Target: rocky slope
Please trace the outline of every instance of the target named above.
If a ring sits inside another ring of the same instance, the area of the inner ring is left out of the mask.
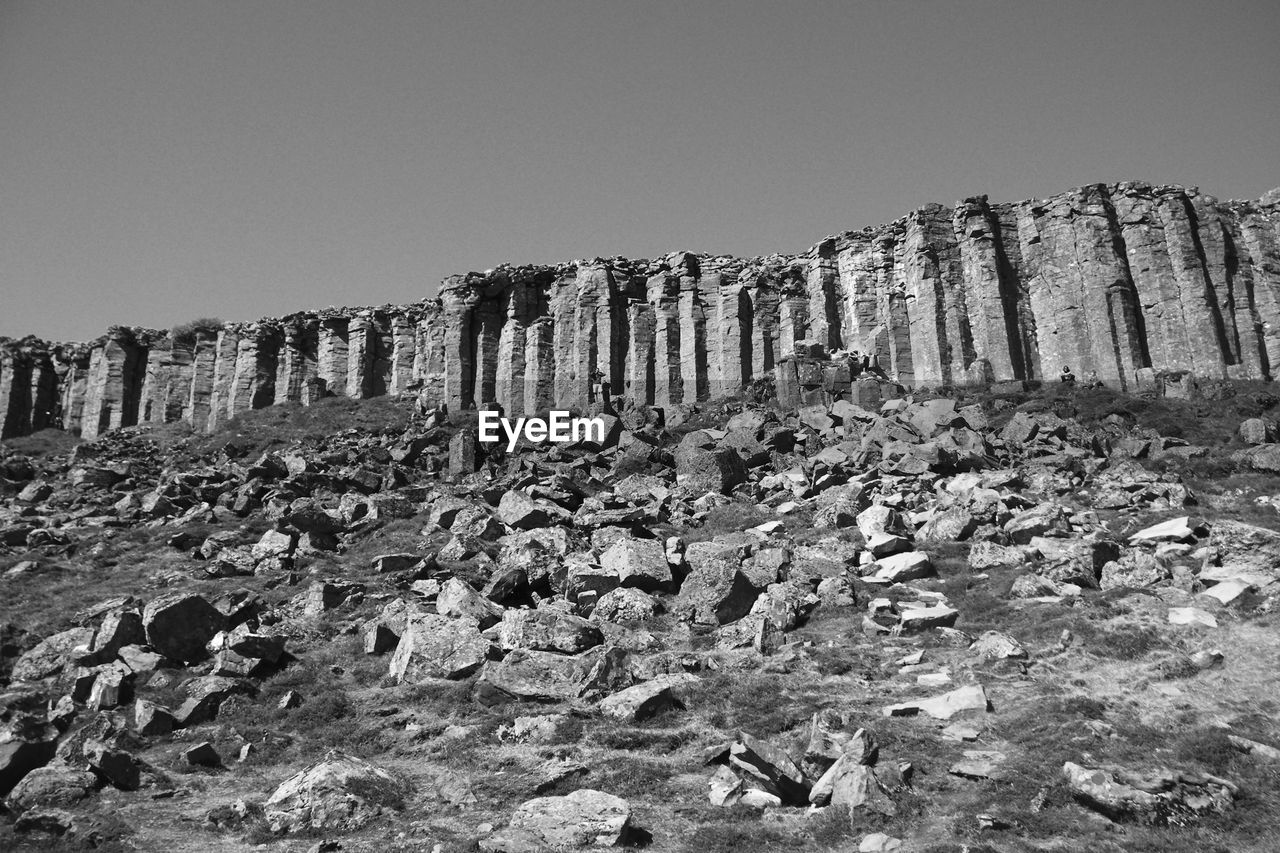
[[[871,354],[888,377],[910,388],[1052,378],[1064,365],[1123,389],[1138,389],[1159,373],[1189,372],[1203,379],[1270,378],[1280,352],[1280,196],[1273,191],[1255,202],[1219,201],[1194,189],[1127,182],[1086,186],[1043,200],[999,204],[972,197],[951,207],[929,204],[889,224],[828,237],[803,254],[748,259],[680,253],[654,260],[598,259],[551,266],[510,266],[448,279],[437,298],[413,305],[315,311],[175,336],[163,331],[118,327],[89,344],[66,345],[26,339],[0,345],[0,438],[56,426],[90,437],[120,426],[178,421],[209,431],[239,412],[287,401],[309,403],[329,393],[359,398],[413,392],[456,413],[491,401],[516,414],[585,403],[597,369],[615,392],[644,405],[677,406],[729,395],[785,366],[801,340],[828,350]]]
[[[0,459],[0,601],[4,602],[0,708],[0,845],[3,849],[532,851],[626,845],[673,850],[1270,851],[1280,822],[1280,730],[1274,718],[1280,552],[1274,473],[1237,474],[1236,485],[1201,492],[1175,471],[1216,460],[1276,471],[1275,424],[1256,417],[1209,448],[1159,434],[1127,413],[1156,405],[1102,389],[1055,389],[1053,394],[888,400],[870,410],[844,399],[780,410],[732,400],[698,410],[676,431],[642,407],[603,411],[610,427],[604,444],[481,446],[473,429],[384,404],[376,428],[345,429],[356,403],[319,400],[310,431],[284,444],[285,414],[249,413],[209,440],[146,427],[111,433],[59,456]],[[1188,422],[1276,411],[1274,396],[1219,387],[1210,403],[1163,402]]]

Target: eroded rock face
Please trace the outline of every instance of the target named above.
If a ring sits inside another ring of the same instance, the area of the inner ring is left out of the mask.
[[[161,330],[117,326],[88,344],[53,344],[33,338],[0,340],[0,438],[57,426],[90,437],[131,424],[185,421],[199,430],[213,429],[241,411],[289,401],[309,403],[326,394],[361,398],[415,391],[427,405],[447,404],[450,413],[496,401],[509,416],[592,402],[604,387],[644,404],[674,407],[729,394],[772,372],[785,405],[840,385],[847,399],[864,406],[878,400],[879,390],[859,386],[861,365],[848,358],[825,367],[812,361],[822,351],[859,350],[890,381],[929,386],[1054,377],[1062,366],[1130,392],[1159,375],[1241,379],[1264,378],[1280,359],[1280,305],[1274,261],[1280,206],[1273,192],[1256,201],[1220,201],[1193,188],[1124,182],[1083,186],[1043,200],[993,204],[984,196],[965,199],[952,208],[930,203],[891,223],[826,239],[800,255],[746,259],[677,253],[651,260],[600,259],[549,266],[510,266],[450,277],[434,299],[408,305],[316,311],[195,331],[177,338]],[[455,474],[475,472],[474,440],[453,455]],[[954,424],[954,412],[939,409],[919,425],[929,434]],[[1265,426],[1249,425],[1246,440],[1266,437]],[[702,459],[704,474],[720,466]]]

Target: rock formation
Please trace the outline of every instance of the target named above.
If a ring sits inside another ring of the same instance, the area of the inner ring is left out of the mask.
[[[1127,182],[1089,185],[1043,200],[995,205],[982,195],[948,208],[932,203],[888,224],[828,237],[803,254],[746,259],[679,252],[656,260],[594,259],[549,266],[505,266],[446,279],[437,298],[406,306],[313,311],[176,338],[170,333],[118,326],[89,344],[51,344],[31,338],[0,341],[0,436],[11,437],[54,426],[92,437],[117,427],[182,420],[201,430],[212,430],[241,411],[288,401],[309,403],[326,394],[365,397],[413,392],[454,412],[494,401],[514,415],[589,403],[596,380],[638,404],[676,406],[734,393],[768,375],[785,387],[814,385],[796,372],[797,341],[824,351],[869,354],[884,377],[911,388],[1053,378],[1062,367],[1129,391],[1163,373],[1187,373],[1206,379],[1269,379],[1280,356],[1280,191],[1253,202],[1219,201],[1194,189]]]

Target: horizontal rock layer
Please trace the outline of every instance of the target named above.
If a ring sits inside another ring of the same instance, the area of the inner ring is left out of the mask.
[[[53,426],[92,436],[117,427],[182,420],[201,430],[213,429],[240,412],[287,401],[308,403],[326,394],[362,397],[409,393],[457,411],[493,401],[514,414],[585,404],[596,380],[637,403],[666,406],[736,393],[792,356],[797,340],[871,355],[887,376],[910,387],[1052,378],[1063,366],[1129,391],[1144,372],[1188,372],[1207,379],[1270,378],[1280,355],[1280,191],[1253,202],[1221,202],[1194,189],[1127,182],[1086,186],[1043,200],[998,205],[978,196],[949,207],[929,204],[889,224],[826,238],[804,254],[745,259],[678,252],[657,260],[596,259],[551,266],[504,267],[446,279],[437,298],[406,306],[310,312],[187,335],[118,326],[89,344],[51,344],[34,339],[0,340],[0,436],[11,437]]]

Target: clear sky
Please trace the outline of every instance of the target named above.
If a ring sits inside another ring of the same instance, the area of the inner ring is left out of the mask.
[[[241,321],[314,307],[412,301],[433,293],[443,276],[513,262],[547,262],[593,256],[649,257],[679,249],[752,255],[804,249],[825,235],[893,219],[922,204],[984,193],[999,201],[1044,196],[1088,182],[1126,179],[1193,184],[1223,198],[1254,198],[1280,183],[1280,2],[1113,2],[802,2],[638,2],[299,0],[0,0],[0,334],[83,340],[115,323],[166,327],[201,315]]]

